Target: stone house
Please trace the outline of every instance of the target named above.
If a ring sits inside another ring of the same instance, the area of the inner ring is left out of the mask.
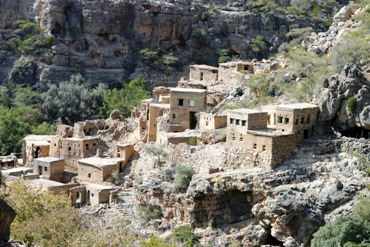
[[[111,176],[114,171],[118,173],[120,169],[123,165],[124,159],[120,158],[109,158],[93,157],[82,159],[78,160],[78,177],[80,182],[95,183],[101,183]]]
[[[219,79],[219,75],[218,70],[220,70],[216,67],[205,65],[192,65],[188,67],[190,68],[190,81],[218,81]]]
[[[186,129],[193,129],[197,128],[198,120],[195,114],[205,110],[207,91],[203,89],[195,89],[175,88],[171,88],[170,101],[170,121],[171,125],[177,125],[181,126],[183,132]]]
[[[201,112],[200,111],[199,124],[199,129],[200,131],[209,130],[213,130],[226,127],[227,125],[227,115],[215,115],[211,113]]]
[[[89,137],[79,138],[75,137],[69,138],[63,138],[56,136],[51,139],[50,152],[50,156],[66,160],[65,161],[65,170],[72,172],[78,172],[78,160],[81,159],[93,156],[96,154],[98,147],[102,142],[99,137]]]
[[[33,173],[42,176],[43,178],[58,182],[62,182],[63,178],[63,174],[65,165],[65,161],[62,159],[57,158],[53,157],[41,157],[43,158],[38,158],[34,160]]]
[[[86,188],[86,203],[90,204],[91,205],[97,205],[101,203],[108,202],[109,202],[111,197],[113,194],[112,193],[115,189],[111,187],[98,184],[88,183],[83,184]]]
[[[70,189],[80,185],[77,183],[72,183],[66,184],[50,180],[41,178],[39,179],[24,180],[24,182],[28,185],[35,187],[40,187],[44,189],[44,190],[48,190],[54,192],[55,194],[59,194],[64,193],[68,195],[70,191]]]
[[[245,62],[237,61],[239,62],[234,62],[220,63],[219,66],[219,79],[225,81],[229,81],[230,79],[234,79],[236,72],[246,72],[252,74],[254,73],[254,67],[252,63],[250,62]]]
[[[319,109],[316,105],[305,103],[301,103],[297,104],[281,105],[276,106],[276,130],[279,131],[293,133],[297,135],[299,143],[304,139],[311,137],[315,127],[316,122]]]
[[[120,164],[119,171],[121,172],[135,152],[134,147],[134,145],[128,144],[123,144],[117,143],[115,146],[115,158],[119,158],[123,160]]]
[[[22,160],[23,165],[25,165],[32,166],[32,163],[35,158],[44,157],[50,156],[49,155],[50,143],[53,136],[49,135],[29,135],[23,139],[22,141],[23,149],[22,154],[23,162]]]
[[[256,152],[254,159],[254,165],[265,164],[269,170],[274,168],[285,159],[290,156],[294,148],[305,138],[311,137],[317,119],[318,107],[311,104],[290,104],[286,105],[276,106],[276,113],[274,113],[276,125],[275,128],[267,127],[271,122],[271,115],[266,112],[260,112],[255,110],[243,109],[229,111],[227,119],[227,137],[226,144],[229,146],[245,148]]]
[[[17,157],[13,154],[12,154],[8,156],[0,156],[0,168],[3,167],[11,167],[19,165]]]

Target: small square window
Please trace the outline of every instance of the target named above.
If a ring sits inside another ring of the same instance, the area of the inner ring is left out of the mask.
[[[286,125],[287,124],[289,123],[289,118],[285,118],[284,120]]]
[[[262,148],[263,151],[266,151],[266,145],[263,145]]]
[[[240,120],[237,119],[236,121],[236,125],[240,125]]]
[[[298,125],[299,123],[299,119],[296,119],[295,124]]]
[[[176,118],[176,114],[172,114],[172,118],[175,119]]]
[[[282,123],[283,119],[283,117],[278,117],[277,121],[279,122],[277,123]]]
[[[243,141],[243,136],[241,136],[240,139],[240,141]]]
[[[242,126],[246,126],[246,120],[242,120]]]
[[[253,149],[257,149],[257,145],[256,142],[253,146]]]
[[[48,168],[46,167],[44,167],[44,171],[47,172],[48,170]]]
[[[190,107],[194,107],[195,105],[195,100],[191,99],[189,101],[189,105]]]
[[[91,178],[91,173],[88,173],[88,178]]]
[[[178,104],[179,106],[183,106],[184,104],[184,100],[182,99],[178,99]]]
[[[232,118],[230,118],[230,124],[233,124],[234,123],[234,119]]]
[[[306,122],[307,124],[310,123],[310,119],[311,118],[307,117]]]
[[[89,144],[86,144],[86,149],[89,149]]]
[[[305,118],[303,116],[301,119],[301,124],[305,124],[304,123]]]

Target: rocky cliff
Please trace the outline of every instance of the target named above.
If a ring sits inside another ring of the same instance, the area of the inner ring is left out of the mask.
[[[0,48],[11,38],[17,36],[12,31],[12,24],[16,19],[29,18],[35,20],[40,26],[42,31],[40,40],[51,34],[55,38],[52,48],[41,47],[36,54],[23,54],[27,59],[14,65],[20,54],[9,51],[2,51],[0,55],[1,70],[0,78],[4,86],[10,80],[17,83],[26,83],[31,85],[68,80],[72,74],[81,73],[89,83],[103,82],[114,86],[140,75],[145,77],[154,85],[175,84],[181,76],[188,75],[186,64],[197,62],[215,63],[220,55],[220,49],[230,49],[232,54],[242,59],[251,58],[257,55],[251,48],[252,39],[259,35],[263,36],[267,46],[263,52],[265,56],[276,51],[279,45],[287,39],[284,35],[292,27],[304,27],[313,26],[317,31],[324,30],[308,19],[292,16],[281,10],[271,14],[257,13],[246,11],[246,3],[237,1],[223,2],[198,3],[182,1],[107,1],[73,0],[54,1],[28,0],[6,0],[1,2],[0,13],[1,19]],[[149,63],[144,63],[139,54],[141,48],[159,46],[163,52],[171,51],[183,66],[170,73],[166,70],[166,65],[155,68]]]
[[[6,242],[9,240],[10,234],[10,225],[14,219],[16,215],[16,213],[14,209],[10,206],[0,197],[0,223],[1,221],[0,228],[0,245],[2,242]]]

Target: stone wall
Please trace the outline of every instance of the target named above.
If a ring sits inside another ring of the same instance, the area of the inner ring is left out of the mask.
[[[216,116],[210,113],[202,112],[200,114],[199,124],[199,128],[201,131],[206,130],[212,130],[222,128],[227,126],[227,116]]]
[[[49,157],[36,159],[35,158],[34,163],[33,173],[41,175],[45,178],[54,181],[58,182],[62,182],[64,169],[65,165],[65,161],[63,160],[59,160]]]
[[[281,135],[273,138],[272,142],[271,167],[271,168],[275,168],[277,165],[283,163],[281,162],[285,160],[290,157],[291,157],[292,152],[294,149],[298,144],[298,142],[297,135],[291,134],[293,135]]]
[[[169,104],[157,104],[151,103],[150,105],[149,114],[149,118],[148,129],[149,127],[148,134],[148,141],[150,142],[154,142],[156,141],[157,129],[158,127],[157,118],[164,115],[164,114],[169,112]]]
[[[236,130],[240,132],[250,130],[262,129],[266,129],[267,127],[267,112],[259,112],[254,110],[244,109],[240,109],[238,110],[234,110],[228,111],[227,122],[227,126],[228,130]]]
[[[196,128],[193,126],[195,120],[196,125],[195,113],[201,111],[205,111],[206,98],[207,94],[206,90],[196,89],[183,89],[178,88],[174,89],[171,89],[170,110],[170,124],[179,124],[185,129]],[[190,106],[191,102],[193,102],[195,106]]]
[[[210,66],[204,65],[190,65],[189,67],[190,69],[190,73],[189,78],[190,76],[190,81],[204,81],[209,82],[214,81],[218,81],[219,76],[218,73],[218,69],[219,68]]]
[[[87,198],[87,202],[91,204],[92,205],[98,205],[99,203],[108,202],[112,190],[114,190],[114,189],[109,187],[96,185],[92,184],[87,184],[86,187]]]
[[[104,181],[103,176],[103,172],[101,168],[92,165],[81,163],[79,161],[78,168],[78,177],[80,182],[98,183],[102,183]]]

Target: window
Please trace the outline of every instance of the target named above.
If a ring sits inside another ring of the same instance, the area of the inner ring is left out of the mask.
[[[236,125],[240,125],[240,120],[237,119],[236,121]]]
[[[96,143],[93,143],[93,146],[96,146]]]
[[[310,117],[307,117],[306,122],[307,124],[310,123]]]
[[[91,197],[94,197],[94,195],[95,194],[91,193]]]
[[[189,101],[189,105],[190,107],[194,107],[195,105],[195,100],[191,99]]]
[[[203,78],[204,73],[202,71],[200,74],[200,79],[202,82]]]
[[[296,119],[295,124],[298,125],[299,121],[299,119]]]
[[[289,122],[289,118],[285,118],[284,120],[285,124],[288,124]]]
[[[80,192],[77,192],[76,195],[76,199],[80,199]]]
[[[176,118],[176,114],[172,114],[172,118],[175,119]]]
[[[179,106],[183,106],[184,104],[184,99],[178,99],[178,104]]]
[[[48,168],[46,167],[44,167],[44,171],[47,172],[48,170]]]
[[[86,144],[86,149],[89,149],[89,144]]]
[[[266,151],[266,145],[263,145],[262,148],[263,151]]]
[[[232,118],[230,118],[230,124],[233,124],[234,123],[234,119]]]
[[[254,142],[253,149],[257,149],[257,144],[255,143]]]
[[[243,141],[243,136],[240,136],[240,141]]]
[[[68,150],[71,151],[71,147],[68,147]]]
[[[283,118],[282,117],[278,117],[278,123],[282,123]]]
[[[88,173],[88,178],[91,178],[91,173]]]
[[[210,125],[209,124],[208,120],[207,122],[206,120],[206,126]]]
[[[54,146],[56,146],[56,143],[54,143]]]
[[[304,124],[304,119],[306,118],[302,117],[301,120],[301,124]]]
[[[246,126],[246,120],[242,120],[242,126]]]

